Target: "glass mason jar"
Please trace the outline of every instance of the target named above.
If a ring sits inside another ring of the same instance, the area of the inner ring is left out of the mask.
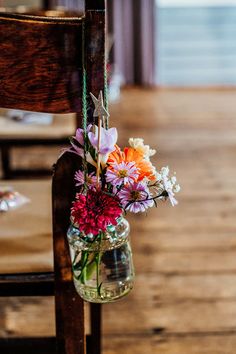
[[[106,231],[100,234],[95,237],[91,234],[86,235],[82,232],[72,223],[69,228],[67,234],[69,245],[72,264],[73,277],[76,290],[83,299],[90,302],[101,303],[112,302],[124,296],[129,293],[133,286],[134,272],[131,249],[129,239],[129,223],[123,216],[119,218],[116,226],[108,226]]]

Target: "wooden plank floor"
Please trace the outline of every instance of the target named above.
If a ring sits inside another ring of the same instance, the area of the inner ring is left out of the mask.
[[[133,249],[136,269],[136,281],[135,288],[129,296],[114,304],[104,305],[104,334],[103,343],[103,354],[235,354],[236,350],[236,169],[235,161],[236,149],[236,90],[153,90],[127,89],[122,92],[121,102],[111,107],[111,125],[119,128],[119,144],[124,145],[129,137],[144,137],[146,142],[159,151],[154,160],[158,166],[168,165],[176,172],[182,187],[177,208],[162,204],[158,208],[151,211],[148,216],[142,215],[130,217]],[[1,299],[0,336],[39,335],[49,335],[54,333],[53,299]]]

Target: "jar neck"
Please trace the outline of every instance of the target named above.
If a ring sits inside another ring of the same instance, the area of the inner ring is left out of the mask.
[[[106,232],[100,232],[98,235],[88,234],[87,235],[80,231],[78,226],[72,223],[70,229],[72,229],[68,233],[68,237],[70,244],[71,234],[74,240],[77,239],[77,246],[87,250],[100,251],[115,248],[126,242],[129,235],[129,230],[130,230],[128,221],[122,216],[117,220],[117,225],[108,225]],[[76,242],[73,242],[75,246]]]

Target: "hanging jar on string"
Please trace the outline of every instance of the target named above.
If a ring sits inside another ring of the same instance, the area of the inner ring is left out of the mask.
[[[73,278],[75,287],[80,296],[85,300],[90,302],[101,303],[112,302],[127,295],[133,287],[134,273],[131,248],[129,238],[129,222],[121,215],[117,220],[116,226],[111,225],[107,226],[106,231],[100,232],[95,236],[91,233],[86,234],[80,230],[78,226],[72,221],[67,234],[69,244],[72,263]]]
[[[124,216],[126,212],[137,213],[145,213],[150,208],[157,205],[157,201],[169,199],[173,207],[178,203],[174,196],[180,189],[175,175],[169,177],[169,167],[163,167],[158,172],[150,160],[150,157],[155,154],[155,150],[144,144],[143,139],[139,138],[129,138],[129,147],[124,147],[123,152],[117,144],[117,128],[108,129],[107,124],[108,113],[103,105],[102,93],[97,97],[91,95],[95,106],[94,116],[98,118],[98,124],[87,126],[84,121],[83,129],[77,129],[76,134],[71,140],[71,148],[68,150],[82,157],[83,164],[75,174],[77,193],[71,209],[71,224],[67,232],[70,250],[74,282],[76,289],[82,298],[88,301],[101,303],[114,301],[128,294],[133,286],[134,272],[131,249],[129,239],[129,225]]]

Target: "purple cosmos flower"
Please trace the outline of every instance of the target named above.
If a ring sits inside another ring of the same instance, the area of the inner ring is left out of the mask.
[[[131,212],[136,213],[141,212],[145,212],[149,207],[153,207],[154,203],[150,194],[149,190],[146,185],[140,182],[138,183],[134,182],[134,183],[124,186],[118,195],[120,199],[121,203],[125,210],[129,210]]]
[[[76,154],[83,158],[84,156],[84,148],[83,150],[84,142],[84,130],[80,128],[79,127],[76,131],[76,135],[72,137],[72,138],[70,141],[71,146],[70,148],[66,148],[63,152],[71,152]],[[90,130],[92,125],[88,125],[87,129],[86,130],[87,134]]]
[[[117,186],[123,184],[132,183],[138,176],[138,170],[134,162],[126,162],[122,161],[121,163],[117,164],[113,164],[112,169],[107,170],[106,175],[106,181],[111,183],[113,186]]]
[[[71,141],[70,144],[71,142],[72,147],[69,148],[64,151],[66,151],[74,153],[80,156],[80,157],[84,157],[84,152],[83,148],[78,147],[78,146]]]
[[[84,130],[80,128],[79,127],[76,131],[76,135],[73,138],[82,146],[84,146]],[[88,126],[86,130],[86,134],[87,132],[88,134],[91,129],[92,125],[91,124],[89,125]]]
[[[86,181],[84,178],[84,172],[83,172],[80,170],[78,170],[75,174],[75,180],[77,181],[76,186],[80,186],[85,184],[83,183],[86,183],[88,187],[89,188],[93,188],[96,184],[96,177],[94,172],[86,176]]]
[[[76,131],[76,136],[74,137],[77,142],[82,146],[84,146],[84,130],[80,128],[79,127]]]
[[[116,128],[111,128],[107,130],[103,128],[101,128],[101,140],[100,149],[99,153],[102,155],[106,155],[110,153],[115,150],[115,146],[118,137]],[[94,148],[97,149],[98,145],[98,128],[99,127],[95,126],[95,133],[91,132],[88,133],[88,136],[91,143]]]

